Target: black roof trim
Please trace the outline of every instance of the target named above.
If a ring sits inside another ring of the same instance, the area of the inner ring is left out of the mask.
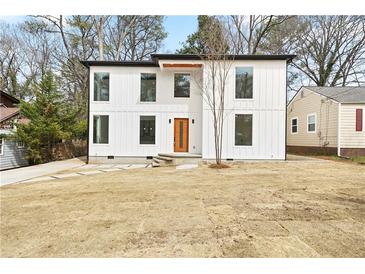
[[[205,56],[196,54],[151,54],[152,60],[142,61],[80,61],[83,65],[87,67],[94,66],[127,66],[134,67],[132,66],[141,67],[158,67],[158,61],[161,60],[203,60]],[[285,60],[289,62],[297,55],[226,55],[227,59],[238,60]]]
[[[150,61],[80,61],[85,67],[96,66],[119,66],[138,67],[158,67],[158,65],[156,62]]]
[[[262,55],[256,54],[258,55],[226,55],[227,58],[235,60],[286,60],[291,61],[294,57],[295,59],[296,55]],[[152,59],[171,60],[200,60],[204,59],[204,55],[190,54],[151,54]]]
[[[14,103],[17,104],[20,102],[19,99],[18,99],[2,90],[0,90],[1,91],[1,95],[8,98],[10,100]]]

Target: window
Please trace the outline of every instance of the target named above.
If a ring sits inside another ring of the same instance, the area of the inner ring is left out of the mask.
[[[155,116],[140,116],[140,144],[155,144]]]
[[[4,138],[1,138],[0,136],[0,155],[3,155],[3,150],[4,142]]]
[[[108,144],[109,119],[109,115],[94,115],[93,118],[93,143],[96,144]]]
[[[356,109],[356,131],[362,131],[363,129],[363,109]]]
[[[141,76],[141,102],[155,102],[156,100],[156,74],[154,73],[142,73]]]
[[[190,74],[177,73],[175,74],[174,83],[174,97],[190,97]]]
[[[251,114],[236,114],[235,117],[235,145],[238,146],[251,146],[252,144],[252,121],[253,115]]]
[[[312,133],[316,131],[316,114],[309,114],[307,117],[307,130],[308,132],[312,132]]]
[[[236,70],[236,83],[235,98],[238,99],[252,99],[253,97],[253,68],[251,67],[237,67]]]
[[[294,134],[298,132],[298,118],[292,118],[291,121],[291,133]]]
[[[17,148],[24,148],[24,143],[20,141],[16,141],[18,142],[15,144],[17,144]]]
[[[105,73],[99,72],[101,73],[94,73],[94,101],[109,101],[109,73]]]

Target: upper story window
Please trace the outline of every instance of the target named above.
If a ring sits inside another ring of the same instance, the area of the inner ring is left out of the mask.
[[[140,116],[140,144],[155,144],[155,116]]]
[[[96,144],[108,144],[109,122],[109,116],[107,115],[94,115],[93,118],[93,143]]]
[[[142,73],[141,76],[141,93],[140,98],[141,102],[156,102],[156,73]]]
[[[109,73],[101,72],[97,72],[99,73],[94,73],[94,101],[109,101]]]
[[[291,133],[294,134],[298,132],[298,118],[294,117],[296,118],[292,118],[291,121]]]
[[[176,73],[174,76],[174,97],[190,97],[190,74],[186,73]]]
[[[307,132],[314,133],[312,132],[316,132],[316,114],[309,114],[307,117]]]
[[[253,131],[252,125],[253,115],[251,114],[236,114],[235,117],[235,145],[238,146],[251,146],[252,144],[252,129]]]
[[[252,99],[253,97],[253,68],[251,67],[236,67],[236,71],[235,73],[236,79],[236,83],[235,98],[238,99]]]

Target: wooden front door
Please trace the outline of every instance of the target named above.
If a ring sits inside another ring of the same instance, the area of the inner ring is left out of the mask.
[[[174,121],[174,152],[188,152],[188,148],[189,144],[188,145],[189,127],[189,119],[187,118],[175,118]]]

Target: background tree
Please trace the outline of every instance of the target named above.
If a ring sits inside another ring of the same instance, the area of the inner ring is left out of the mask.
[[[224,53],[229,52],[229,47],[227,37],[224,33],[224,26],[219,19],[219,17],[213,16],[200,15],[198,18],[198,30],[194,33],[188,36],[188,37],[182,48],[176,51],[179,54],[205,54],[212,50],[217,51],[222,51],[222,46],[224,43]],[[217,40],[222,40],[222,45],[216,45],[219,47],[216,49],[210,48],[214,45],[210,45],[211,39],[211,34],[206,32],[211,32],[212,30]]]
[[[54,76],[51,72],[46,72],[38,85],[34,87],[35,91],[35,99],[29,102],[21,101],[20,106],[20,114],[25,118],[29,119],[29,123],[25,124],[18,124],[17,129],[14,133],[14,138],[24,143],[27,148],[27,157],[31,163],[40,163],[50,161],[55,159],[54,148],[56,144],[63,140],[71,140],[74,136],[73,125],[77,124],[76,119],[76,112],[68,105],[63,103],[63,97],[57,88]]]

